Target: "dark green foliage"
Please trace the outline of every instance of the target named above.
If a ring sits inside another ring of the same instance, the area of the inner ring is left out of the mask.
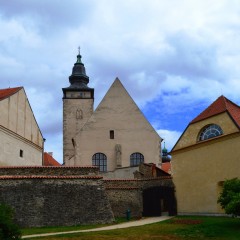
[[[223,189],[222,193],[221,193],[219,198],[218,201],[227,214],[231,214],[234,216],[240,216],[240,179],[236,178],[228,180],[227,180],[224,182]]]
[[[21,239],[21,234],[20,230],[17,225],[13,223],[13,210],[8,206],[4,204],[0,204],[0,240],[12,240],[12,239],[16,240]]]

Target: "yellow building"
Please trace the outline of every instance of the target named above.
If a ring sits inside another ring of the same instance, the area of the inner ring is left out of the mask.
[[[223,214],[224,212],[219,204],[217,204],[217,200],[221,191],[222,185],[225,180],[237,177],[240,177],[240,107],[223,96],[221,96],[198,116],[191,121],[173,148],[171,153],[172,157],[172,170],[174,183],[176,187],[176,191],[178,214]]]

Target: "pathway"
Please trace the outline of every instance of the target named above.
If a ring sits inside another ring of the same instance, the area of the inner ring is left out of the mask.
[[[151,217],[142,219],[135,221],[131,221],[119,224],[103,227],[91,229],[81,230],[67,231],[63,232],[49,233],[40,234],[28,235],[22,236],[22,239],[32,238],[37,237],[41,237],[58,235],[76,233],[87,232],[91,232],[109,230],[118,229],[131,227],[140,226],[144,225],[158,222],[170,219],[173,217],[165,216],[162,216],[158,217]]]

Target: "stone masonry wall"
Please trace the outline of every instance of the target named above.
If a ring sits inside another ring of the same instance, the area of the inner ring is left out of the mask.
[[[131,217],[138,218],[142,216],[143,208],[143,190],[150,188],[157,187],[165,187],[174,188],[174,185],[170,176],[163,176],[163,177],[143,179],[104,179],[104,183],[106,190],[111,206],[113,212],[115,217],[122,217],[126,216],[126,211],[129,209],[131,212]]]
[[[34,175],[34,176],[38,175],[49,176],[66,176],[70,175],[72,176],[79,175],[77,176],[86,175],[97,175],[99,171],[100,170],[96,167],[92,166],[70,167],[62,166],[58,167],[50,166],[38,166],[40,167],[34,166],[35,167],[28,166],[25,166],[21,167],[0,167],[0,176],[6,175],[10,175],[14,176],[19,175],[26,176],[30,176]]]
[[[131,217],[138,218],[142,217],[142,210],[143,212],[142,205],[142,201],[141,190],[137,188],[107,188],[106,191],[112,208],[113,214],[114,212],[115,217],[126,217],[126,211],[129,209],[131,212]]]
[[[0,202],[4,202],[14,208],[16,223],[23,227],[57,226],[66,226],[82,224],[108,223],[113,221],[113,215],[101,177],[94,176],[84,177],[77,176],[59,177],[54,176],[50,177],[38,176],[33,177],[27,176],[16,176],[14,177],[0,176]]]

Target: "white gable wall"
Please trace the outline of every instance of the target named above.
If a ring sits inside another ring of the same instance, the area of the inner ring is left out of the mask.
[[[98,152],[104,153],[107,157],[107,165],[108,171],[113,171],[116,167],[116,153],[115,148],[116,144],[121,144],[121,157],[122,167],[126,167],[130,165],[130,155],[133,153],[138,152],[144,155],[144,159],[146,163],[151,163],[160,164],[160,142],[161,138],[159,136],[147,120],[129,95],[119,80],[117,78],[91,117],[77,135],[75,139],[76,141],[76,147],[75,162],[69,162],[69,165],[92,165],[92,156]],[[110,130],[114,130],[114,139],[110,139]]]
[[[0,101],[0,142],[1,146],[0,161],[0,165],[42,165],[43,138],[29,103],[25,92],[23,88],[11,96],[7,98]],[[24,151],[23,152],[23,156],[20,158],[20,150]]]

